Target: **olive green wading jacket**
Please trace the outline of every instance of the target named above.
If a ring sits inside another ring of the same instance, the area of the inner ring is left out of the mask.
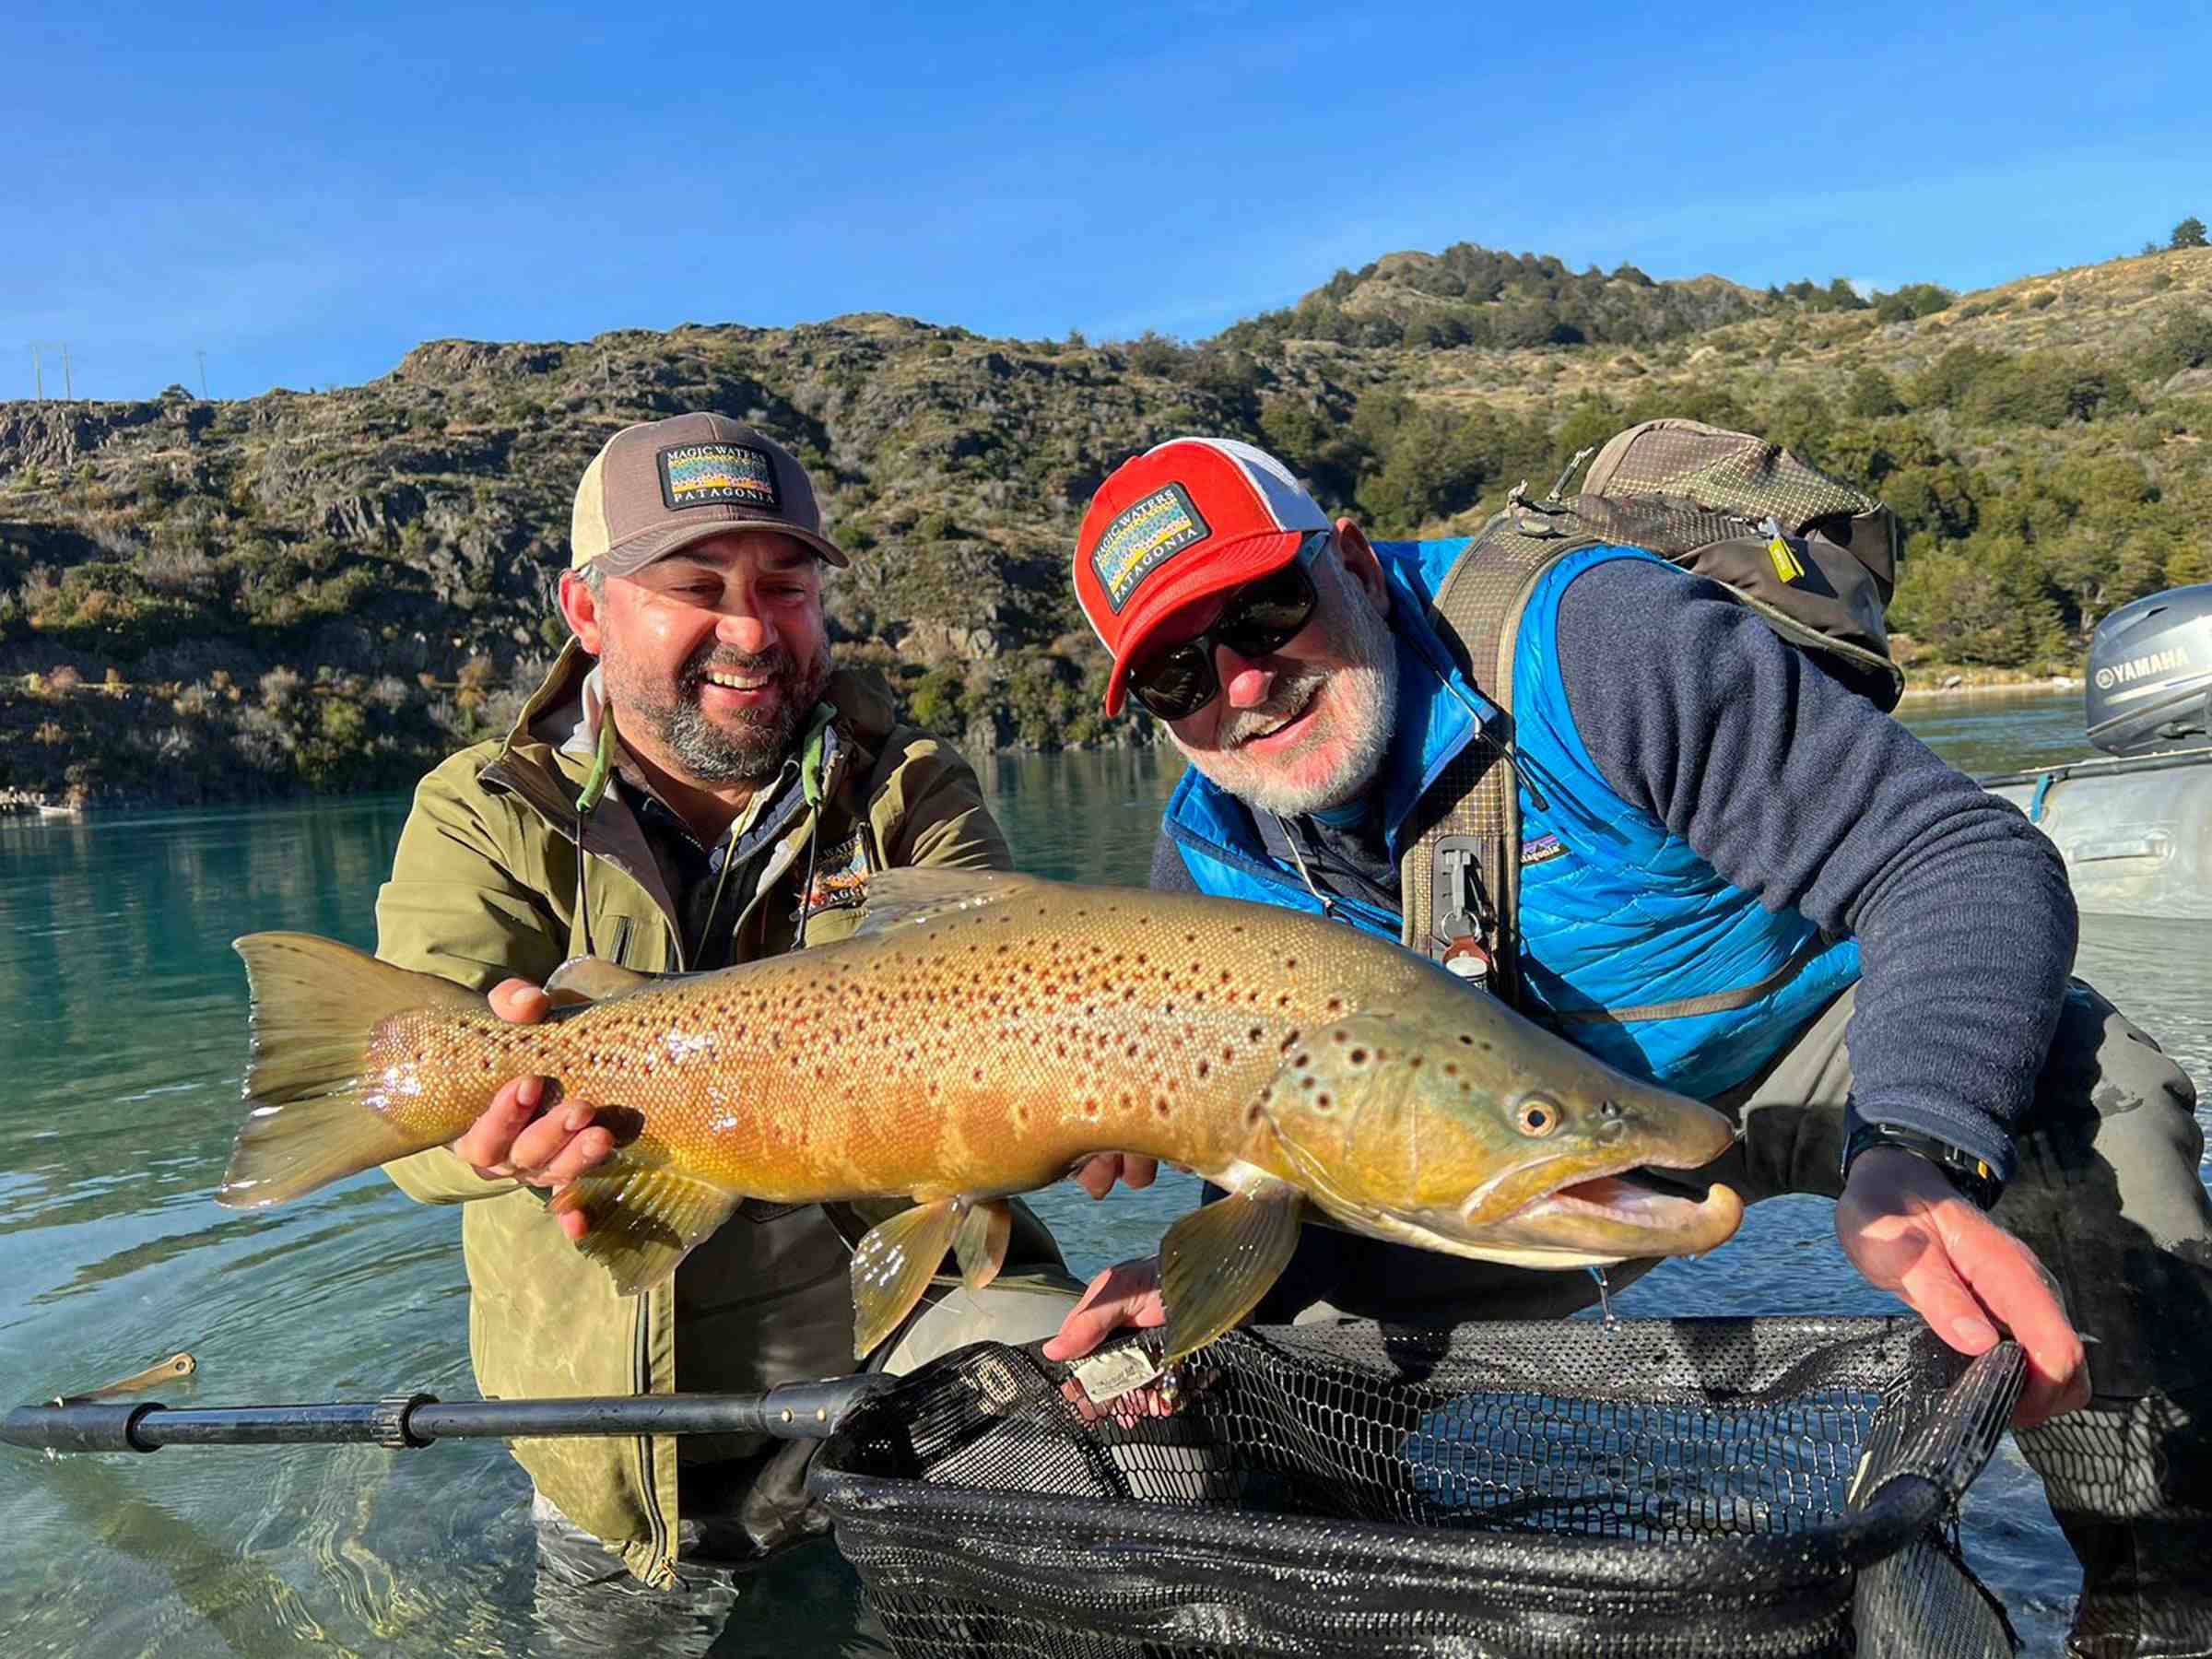
[[[454,754],[421,782],[377,908],[381,959],[482,990],[512,974],[539,982],[573,954],[591,953],[647,972],[684,968],[674,900],[634,815],[611,788],[580,825],[574,803],[590,770],[581,694],[591,660],[571,642],[508,737]],[[673,1393],[677,1379],[677,1291],[671,1282],[632,1298],[616,1295],[608,1273],[579,1253],[544,1211],[545,1196],[513,1180],[488,1181],[443,1147],[387,1165],[392,1180],[418,1201],[462,1204],[472,1357],[480,1392],[500,1397]],[[805,806],[777,840],[737,920],[734,962],[790,949],[812,848],[816,869],[806,941],[820,945],[853,934],[868,871],[912,865],[1010,869],[1010,856],[968,764],[929,735],[898,724],[880,684],[840,671],[823,693],[835,716],[807,747],[822,769],[820,806]],[[721,1332],[748,1330],[760,1386],[853,1370],[845,1245],[902,1201],[746,1207],[685,1265],[687,1295],[701,1300],[699,1276],[732,1280],[707,1284]],[[676,1438],[529,1439],[512,1447],[540,1491],[574,1523],[604,1539],[640,1579],[669,1583],[681,1512]],[[1048,1233],[1021,1211],[1008,1263],[1060,1265]],[[765,1535],[781,1542],[800,1524],[790,1513],[770,1515]],[[587,861],[588,919],[577,910],[579,857]],[[781,1478],[782,1510],[794,1506],[795,1463]],[[717,1450],[759,1454],[759,1442]]]

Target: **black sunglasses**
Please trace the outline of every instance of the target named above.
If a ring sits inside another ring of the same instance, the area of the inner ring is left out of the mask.
[[[1217,619],[1200,634],[1143,658],[1130,668],[1125,682],[1129,693],[1148,712],[1163,721],[1180,721],[1203,710],[1220,691],[1214,664],[1215,646],[1223,644],[1241,656],[1255,659],[1273,654],[1308,625],[1317,605],[1316,590],[1302,554],[1280,570],[1234,591]]]

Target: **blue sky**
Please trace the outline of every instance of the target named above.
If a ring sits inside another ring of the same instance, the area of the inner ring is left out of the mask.
[[[31,394],[30,343],[68,341],[79,396],[147,397],[173,381],[229,396],[373,379],[423,338],[562,339],[693,321],[775,324],[877,309],[1021,337],[1209,333],[1387,252],[1464,241],[1670,276],[1711,271],[1756,285],[1804,276],[1971,287],[2135,250],[2191,212],[2212,219],[2212,19],[2187,6],[1913,6],[1441,7],[1208,0],[1179,5],[679,8],[61,5],[0,1],[0,399]]]

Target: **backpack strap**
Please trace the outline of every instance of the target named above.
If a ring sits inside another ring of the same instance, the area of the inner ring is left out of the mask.
[[[1516,495],[1515,504],[1488,522],[1446,574],[1431,602],[1428,620],[1460,666],[1500,710],[1498,724],[1462,748],[1416,806],[1417,833],[1401,856],[1402,943],[1512,1002],[1520,994],[1517,920],[1522,811],[1512,761],[1512,692],[1520,623],[1537,582],[1561,557],[1599,543],[1561,502],[1528,503]]]

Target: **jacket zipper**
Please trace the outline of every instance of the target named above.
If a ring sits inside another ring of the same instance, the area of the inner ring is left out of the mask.
[[[1171,838],[1210,858],[1272,884],[1300,899],[1318,900],[1319,896],[1288,878],[1277,868],[1238,850],[1215,842],[1171,820],[1165,826]],[[1366,900],[1336,895],[1334,901],[1349,912],[1357,912],[1366,925],[1363,930],[1375,934],[1380,926],[1389,924],[1388,940],[1398,944],[1398,925]],[[1317,907],[1312,913],[1327,913]]]

